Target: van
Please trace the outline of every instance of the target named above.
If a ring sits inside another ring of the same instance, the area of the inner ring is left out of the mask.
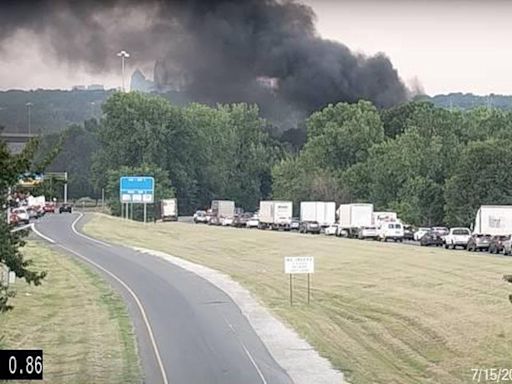
[[[403,242],[404,234],[404,229],[402,224],[398,222],[384,222],[379,226],[378,233],[379,240],[385,242],[389,240],[387,239],[391,239],[397,242]]]

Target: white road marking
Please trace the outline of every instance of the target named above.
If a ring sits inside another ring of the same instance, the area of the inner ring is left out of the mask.
[[[44,235],[36,229],[35,224],[33,223],[30,225],[35,234],[47,241],[53,244],[56,244],[56,242],[52,239]]]
[[[135,301],[140,311],[147,329],[154,352],[159,366],[164,384],[169,384],[165,370],[155,339],[151,326],[143,306],[140,300],[133,290],[121,279],[114,274],[93,261],[75,251],[60,244],[56,245],[72,253],[110,276],[125,288]],[[34,224],[31,225],[36,234],[52,244],[56,244],[55,240],[52,239],[44,235],[36,229]],[[74,221],[73,226],[83,215],[78,217],[78,219]],[[80,235],[75,229],[74,232]]]
[[[10,232],[12,233],[20,231],[25,229],[32,228],[33,224],[32,222],[31,224],[27,224],[23,226],[19,227],[17,227],[11,230]]]
[[[73,222],[71,226],[72,229],[75,234],[86,239],[97,243],[107,247],[111,247],[111,245],[107,243],[100,240],[95,239],[79,232],[77,231],[75,226],[78,221],[83,217],[83,213],[79,212],[79,217],[75,220]]]
[[[255,360],[245,345],[240,339],[232,324],[228,321],[226,317],[222,314],[223,319],[232,331],[235,336],[244,350],[250,361],[256,370],[263,384],[268,384],[262,372],[257,364]]]

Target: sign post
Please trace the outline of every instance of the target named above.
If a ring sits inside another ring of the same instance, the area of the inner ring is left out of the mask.
[[[293,306],[293,274],[307,274],[307,299],[308,305],[310,302],[310,274],[314,272],[314,257],[307,256],[303,257],[285,257],[284,260],[285,273],[290,274],[290,305]]]
[[[146,222],[147,214],[147,209],[146,205],[154,203],[154,194],[155,182],[153,177],[143,176],[124,176],[120,178],[120,200],[123,205],[126,204],[126,218],[129,219],[129,218],[133,219],[134,211],[133,204],[144,204],[144,222]]]

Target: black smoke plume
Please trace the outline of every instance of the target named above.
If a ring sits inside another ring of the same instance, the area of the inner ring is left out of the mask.
[[[170,0],[135,1],[107,0],[74,1],[70,0],[10,0],[0,3],[0,56],[2,43],[19,31],[24,30],[34,33],[34,37],[45,47],[49,55],[94,72],[111,72],[119,68],[119,60],[114,54],[123,48],[132,54],[131,64],[155,63],[154,77],[159,89],[181,91],[191,100],[210,103],[247,101],[258,103],[265,113],[277,120],[289,119],[293,115],[301,117],[332,102],[368,99],[380,107],[394,106],[407,98],[407,90],[387,57],[382,54],[370,57],[354,53],[342,44],[320,38],[315,28],[315,16],[311,8],[293,1],[259,0],[174,1]]]

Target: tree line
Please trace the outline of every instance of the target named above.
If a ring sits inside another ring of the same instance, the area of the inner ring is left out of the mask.
[[[61,150],[50,169],[67,170],[70,174],[69,192],[72,197],[98,197],[104,187],[114,214],[119,214],[118,180],[121,174],[145,174],[155,176],[158,186],[156,199],[177,196],[181,213],[190,214],[196,209],[208,207],[212,199],[231,199],[246,210],[256,210],[260,200],[270,198],[292,200],[296,205],[303,200],[333,200],[338,203],[359,202],[372,202],[378,210],[396,210],[405,222],[416,225],[469,225],[480,204],[511,204],[512,200],[509,190],[512,159],[512,112],[483,107],[465,111],[440,108],[428,102],[415,101],[386,110],[379,110],[369,102],[361,101],[355,104],[339,103],[313,113],[305,122],[306,132],[304,145],[298,150],[272,137],[270,124],[261,117],[257,106],[240,104],[209,106],[197,104],[177,106],[160,97],[135,93],[114,93],[103,105],[102,119],[88,121],[82,126],[74,125],[66,131]],[[41,147],[45,151],[58,140],[59,134],[44,137]]]

